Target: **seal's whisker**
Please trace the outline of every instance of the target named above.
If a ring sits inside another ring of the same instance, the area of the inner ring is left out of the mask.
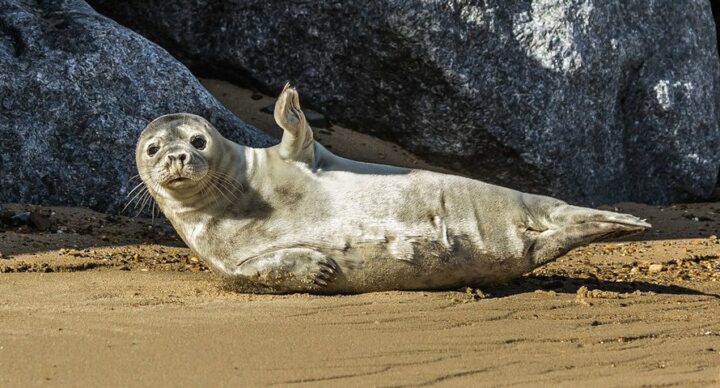
[[[135,216],[136,217],[138,217],[142,212],[147,204],[147,201],[150,200],[154,203],[154,199],[153,201],[151,194],[150,196],[149,192],[148,192],[144,199],[138,212]]]
[[[126,198],[133,194],[135,191],[139,189],[139,188],[144,186],[144,182],[140,182],[140,183],[133,187],[133,188],[126,196]]]
[[[228,201],[230,201],[230,198],[228,198],[228,195],[237,201],[241,199],[233,192],[237,189],[231,185],[228,181],[224,179],[219,175],[217,178],[216,184],[218,188]]]
[[[133,207],[133,209],[137,209],[140,204],[146,199],[149,194],[149,192],[145,191],[138,199],[135,203]]]
[[[201,186],[200,187],[200,193],[202,197],[203,198],[207,197],[206,188],[206,187],[207,186],[203,185]]]
[[[143,186],[142,189],[135,193],[135,195],[130,199],[128,201],[121,211],[121,213],[125,212],[125,211],[129,206],[135,202],[136,203],[135,207],[137,207],[137,201],[138,201],[146,194],[148,194],[148,190],[147,188]]]
[[[227,179],[222,176],[222,175],[212,171],[211,170],[208,174],[211,179],[211,181],[227,183],[229,183]]]
[[[211,201],[213,206],[218,204],[217,203],[218,199],[218,195],[217,190],[216,191],[212,185],[208,187],[207,191],[210,196],[210,201]]]
[[[215,194],[210,190],[210,186],[212,181],[212,179],[210,179],[204,183],[200,188],[200,192],[203,197],[203,199],[206,199],[208,203],[209,202],[213,201],[214,199]]]
[[[228,200],[234,199],[235,201],[239,201],[240,199],[233,191],[228,188],[222,183],[221,182],[218,186],[222,187],[223,190],[232,198],[228,198]]]
[[[212,184],[211,183],[208,187],[208,191],[212,196],[211,195],[211,200],[213,205],[217,205],[217,203],[219,196],[217,191],[214,185]]]
[[[236,200],[240,200],[240,198],[236,192],[243,192],[242,188],[238,186],[239,185],[232,181],[227,179],[228,178],[219,177],[219,181],[226,189]]]
[[[138,190],[135,194],[132,199],[134,199],[138,198],[139,195],[142,195],[148,192],[148,188],[145,186],[141,186],[140,190]]]
[[[217,174],[230,183],[231,183],[235,186],[236,186],[239,191],[244,191],[244,185],[239,181],[235,178],[230,176],[230,175],[225,173],[217,172]]]
[[[231,202],[230,200],[222,189],[220,185],[216,184],[213,184],[212,187],[218,191],[225,199]]]
[[[215,177],[229,185],[229,186],[235,190],[242,192],[244,192],[244,188],[242,184],[236,180],[237,179],[232,178],[226,174],[223,174],[219,172],[211,171],[210,173],[212,177]]]
[[[218,179],[216,183],[217,186],[222,189],[230,195],[236,200],[240,200],[240,199],[234,192],[228,182],[224,182],[223,180],[219,179]]]

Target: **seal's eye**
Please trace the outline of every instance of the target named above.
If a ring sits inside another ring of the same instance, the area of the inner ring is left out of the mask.
[[[153,156],[159,151],[159,146],[155,145],[152,145],[148,147],[147,151],[148,155],[152,157]]]
[[[199,150],[203,150],[206,146],[206,141],[204,137],[200,136],[196,136],[191,139],[191,143],[195,148]]]

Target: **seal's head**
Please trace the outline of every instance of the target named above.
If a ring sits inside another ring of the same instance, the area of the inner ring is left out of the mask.
[[[215,148],[221,147],[223,138],[212,125],[200,116],[186,113],[180,113],[161,116],[150,123],[142,132],[136,148],[136,163],[141,178],[153,192],[164,192],[171,195],[196,192],[202,189],[203,183],[211,173],[212,156],[219,152]]]

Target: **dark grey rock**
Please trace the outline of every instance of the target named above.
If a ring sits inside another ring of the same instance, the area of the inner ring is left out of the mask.
[[[31,211],[29,222],[32,227],[39,231],[48,231],[52,229],[56,229],[53,224],[54,224],[52,217],[52,212],[50,209],[42,208],[38,208]]]
[[[308,123],[314,128],[321,128],[326,129],[331,127],[332,125],[328,118],[321,113],[310,109],[303,109],[303,112],[306,118]]]
[[[626,200],[660,202],[705,198],[711,194],[720,168],[719,67],[710,3],[706,0],[675,1],[577,0],[435,0],[419,2],[384,0],[330,2],[185,0],[133,0],[127,1],[91,0],[99,10],[166,47],[198,74],[229,78],[276,94],[287,80],[299,86],[303,101],[337,122],[397,142],[435,162],[454,167],[481,178],[525,190],[539,189],[583,204]]]
[[[270,144],[270,138],[236,118],[206,91],[186,68],[163,49],[137,34],[98,14],[83,1],[0,0],[0,198],[5,201],[88,206],[103,211],[118,210],[131,186],[130,178],[135,175],[134,148],[139,133],[149,120],[163,114],[183,111],[204,115],[227,136],[239,142],[260,146]]]
[[[715,23],[716,39],[719,49],[720,47],[720,1],[714,0],[709,0],[711,4],[712,11]]]

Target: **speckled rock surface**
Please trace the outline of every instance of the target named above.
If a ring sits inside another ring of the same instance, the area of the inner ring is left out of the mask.
[[[161,48],[137,34],[98,14],[83,1],[22,1],[0,0],[0,139],[0,201],[16,201],[45,204],[82,205],[105,211],[118,209],[129,189],[129,178],[135,174],[134,147],[139,133],[149,120],[163,114],[181,111],[193,112],[207,117],[227,136],[241,142],[265,146],[270,140],[235,117],[210,95],[184,66]]]
[[[434,0],[419,2],[384,0],[331,2],[183,0],[133,0],[127,1],[91,0],[98,10],[160,43],[197,73],[250,82],[275,94],[288,79],[299,86],[304,103],[328,115],[331,120],[396,142],[429,159],[484,179],[522,189],[542,187],[544,191],[576,202],[591,203],[622,201],[664,202],[703,198],[713,192],[720,164],[719,67],[711,9],[708,0],[671,1],[579,0],[469,1]]]

